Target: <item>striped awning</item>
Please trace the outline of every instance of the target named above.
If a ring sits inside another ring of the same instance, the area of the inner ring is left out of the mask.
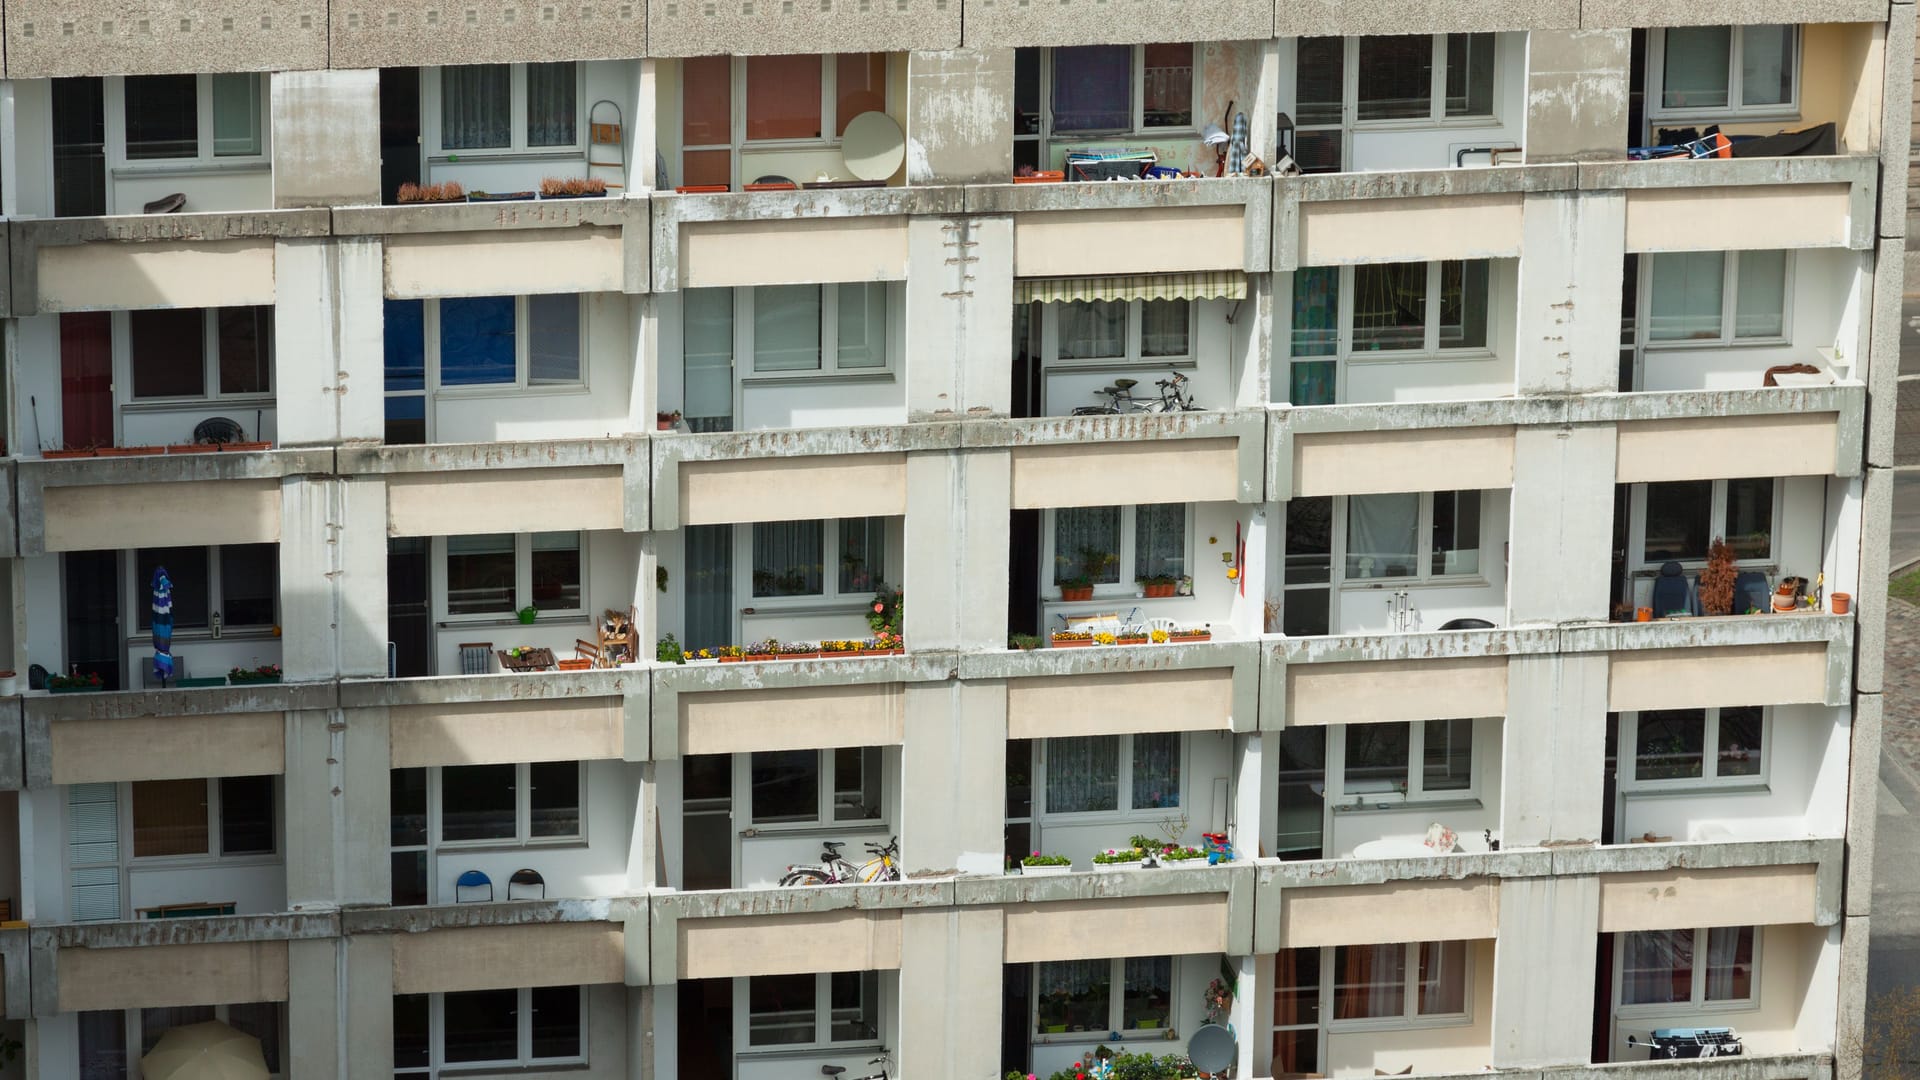
[[[1246,275],[1239,271],[1212,271],[1180,274],[1057,278],[1022,278],[1015,281],[1015,301],[1022,304],[1036,301],[1046,303],[1103,300],[1151,300],[1244,299],[1246,295]]]

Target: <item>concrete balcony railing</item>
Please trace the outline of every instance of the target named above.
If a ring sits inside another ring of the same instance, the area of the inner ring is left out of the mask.
[[[33,790],[68,784],[235,776],[278,775],[285,772],[288,712],[336,709],[338,689],[332,681],[138,691],[31,694],[24,699],[23,763],[10,784],[0,775],[0,786],[25,786]]]
[[[1213,643],[1046,650],[962,655],[958,669],[961,679],[1006,680],[1008,737],[1015,740],[1173,731],[1252,732],[1257,727],[1259,643],[1250,641],[1220,641]]]
[[[287,1001],[289,997],[289,951],[292,942],[337,937],[341,929],[337,914],[284,914],[112,922],[34,927],[30,932],[33,1016],[50,1017],[57,1013],[185,1006],[221,1002]]]
[[[435,536],[563,530],[618,530],[637,532],[647,529],[649,495],[648,446],[643,438],[551,441],[343,447],[338,451],[338,471],[344,476],[383,478],[386,486],[388,531],[393,536]]]
[[[351,935],[390,935],[392,954],[392,994],[432,993],[558,985],[644,984],[648,932],[644,902],[627,897],[596,900],[543,900],[443,905],[434,907],[354,910],[339,915],[341,932]]]
[[[384,292],[395,299],[468,296],[558,294],[606,292],[643,293],[648,291],[649,204],[646,199],[609,198],[470,204],[465,203],[340,208],[331,212],[334,235],[380,237],[384,242]]]
[[[387,717],[392,768],[550,761],[645,760],[648,755],[647,720],[649,677],[645,669],[622,669],[383,680],[352,680],[338,684],[342,708],[385,708]],[[529,730],[538,730],[538,739],[528,740]]]
[[[1626,246],[1628,252],[1758,250],[1839,247],[1868,251],[1874,244],[1875,207],[1879,191],[1878,159],[1867,154],[1829,157],[1674,160],[1580,165],[1582,190],[1622,189],[1626,194]]]
[[[657,193],[652,198],[653,242],[652,246],[653,288],[660,292],[703,287],[771,285],[845,281],[899,281],[906,280],[911,223],[915,217],[927,218],[925,243],[941,243],[939,216],[965,212],[965,190],[958,187],[921,187],[688,195]]]
[[[322,237],[329,234],[329,215],[324,208],[28,220],[8,224],[12,314],[20,316],[60,312],[162,308],[204,308],[274,304],[277,239]]]
[[[989,184],[966,188],[968,213],[1011,213],[1014,227],[1014,273],[1016,277],[1180,273],[1214,271],[1266,272],[1270,268],[1273,182],[1265,179],[1241,178],[1132,183]]]
[[[322,20],[330,16],[330,67],[344,69],[625,58],[648,55],[646,0],[618,0],[604,5],[526,4],[511,0],[481,0],[455,5],[392,5],[358,0],[322,6]]]

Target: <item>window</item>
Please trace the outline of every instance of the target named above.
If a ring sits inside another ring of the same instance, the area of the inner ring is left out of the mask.
[[[1620,950],[1620,1004],[1624,1013],[1635,1006],[1669,1007],[1675,1005],[1703,1007],[1726,1004],[1746,1005],[1753,1001],[1758,929],[1750,926],[1627,932]],[[1706,941],[1705,963],[1696,963],[1696,942]]]
[[[430,1077],[452,1067],[578,1064],[586,1062],[585,986],[559,986],[393,996],[394,1061],[396,1076]]]
[[[1432,121],[1493,115],[1495,34],[1475,34],[1373,36],[1357,38],[1357,121]]]
[[[1480,526],[1482,494],[1475,491],[1349,496],[1347,502],[1345,577],[1349,583],[1369,582],[1373,579],[1425,579],[1480,576],[1481,545]]]
[[[449,617],[494,617],[512,614],[530,605],[545,613],[577,613],[583,609],[584,536],[579,531],[524,534],[481,534],[443,538],[446,612]]]
[[[547,296],[451,298],[432,302],[439,346],[437,357],[439,387],[568,385],[581,383],[582,325],[582,297],[573,293]]]
[[[1656,118],[1769,117],[1798,115],[1799,27],[1788,25],[1753,25],[1741,27],[1711,26],[1656,29],[1649,34],[1649,72],[1656,74],[1658,88],[1650,87],[1651,116]]]
[[[272,393],[273,308],[265,306],[209,309],[155,309],[130,311],[123,314],[132,398],[137,401],[188,398],[256,397]]]
[[[270,1074],[281,1075],[284,1020],[284,1004],[277,1001],[210,1006],[187,1006],[87,1012],[79,1014],[79,1076],[84,1080],[123,1080],[127,1076],[128,1046],[139,1045],[138,1057],[151,1052],[170,1028],[216,1020],[259,1039],[265,1064]]]
[[[1379,1027],[1381,1021],[1409,1022],[1438,1018],[1459,1019],[1467,1015],[1468,951],[1465,940],[1398,944],[1337,946],[1332,949],[1333,1026],[1338,1027]]]
[[[132,604],[137,628],[143,632],[151,631],[152,611],[150,584],[155,570],[164,566],[172,583],[173,622],[175,635],[218,627],[226,632],[246,628],[268,628],[277,624],[278,570],[278,545],[267,543],[214,547],[142,548],[133,552]]]
[[[1771,560],[1778,483],[1769,477],[1722,480],[1678,481],[1635,485],[1634,498],[1639,530],[1637,567],[1645,569],[1670,561],[1704,566],[1713,538],[1723,537],[1741,562],[1765,563]]]
[[[754,598],[811,597],[835,598],[874,592],[886,578],[886,518],[858,518],[821,521],[762,522],[752,525],[752,594]],[[831,551],[837,557],[833,568],[828,568],[827,553]]]
[[[478,842],[536,843],[541,841],[577,839],[583,835],[582,802],[584,782],[583,767],[578,761],[485,765],[447,766],[438,769],[439,839],[442,844]]]
[[[751,818],[754,825],[822,825],[879,821],[883,818],[881,753],[879,747],[857,747],[828,750],[767,751],[750,754]]]
[[[107,106],[110,115],[119,113],[120,160],[128,163],[197,161],[211,164],[223,160],[264,158],[265,151],[266,76],[255,73],[129,76],[111,80]]]
[[[1069,1032],[1162,1032],[1170,1026],[1175,967],[1175,959],[1169,955],[1144,957],[1046,962],[1034,964],[1035,1031],[1039,1034]]]
[[[818,1048],[849,1043],[874,1043],[880,1038],[880,1011],[879,974],[870,970],[813,974],[753,976],[736,981],[743,985],[748,1047]]]
[[[1144,363],[1160,366],[1192,357],[1194,310],[1187,300],[1095,300],[1046,304],[1043,319],[1053,320],[1055,345],[1049,358],[1054,364],[1069,364],[1084,361],[1101,361],[1103,367],[1115,362]]]
[[[1293,360],[1287,399],[1294,405],[1330,404],[1338,400],[1344,363],[1373,359],[1401,360],[1430,355],[1486,354],[1492,347],[1490,319],[1496,301],[1492,263],[1484,260],[1300,268],[1293,273],[1289,349]]]
[[[1188,504],[1156,504],[1138,506],[1064,508],[1053,511],[1053,526],[1049,538],[1056,587],[1083,575],[1091,579],[1098,595],[1132,594],[1135,582],[1154,577],[1186,575],[1190,525]]]
[[[1448,798],[1470,797],[1474,786],[1473,719],[1445,719],[1406,723],[1370,723],[1345,725],[1342,791],[1356,805],[1372,805],[1388,801],[1415,801],[1431,797]]]
[[[1766,747],[1770,713],[1762,706],[1695,709],[1651,710],[1620,714],[1622,744],[1633,748],[1631,770],[1621,777],[1622,787],[1653,786],[1697,787],[1704,783],[1731,782],[1741,784],[1763,782],[1767,771]]]
[[[1200,47],[1186,42],[1136,46],[1085,46],[1015,50],[1014,137],[1015,164],[1040,168],[1058,164],[1046,146],[1051,139],[1073,140],[1072,145],[1082,145],[1090,136],[1144,134],[1196,129],[1195,103],[1201,100]]]
[[[724,56],[690,58],[682,63],[681,110],[682,183],[693,185],[731,185],[754,176],[735,177],[736,152],[747,143],[836,143],[855,116],[888,109],[887,56],[883,53],[847,53],[838,55]]]
[[[1047,740],[1044,746],[1045,797],[1044,812],[1050,815],[1155,811],[1181,807],[1183,740],[1178,732],[1059,738]]]
[[[1660,253],[1642,257],[1644,279],[1638,293],[1646,297],[1644,339],[1650,346],[1727,345],[1742,342],[1784,342],[1787,337],[1791,257],[1787,251],[1773,251]]]
[[[277,798],[273,776],[141,781],[130,783],[133,855],[136,859],[193,856],[233,857],[275,854],[277,850]]]
[[[575,150],[579,148],[579,74],[573,62],[469,65],[442,67],[437,84],[440,151],[514,151]]]

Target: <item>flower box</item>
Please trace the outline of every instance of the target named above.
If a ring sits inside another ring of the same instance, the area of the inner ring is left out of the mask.
[[[178,688],[194,688],[224,686],[227,682],[227,678],[223,676],[213,677],[195,677],[176,679],[174,685]]]
[[[227,678],[228,685],[236,686],[258,684],[280,684],[283,680],[283,675],[261,675],[235,676],[230,674]]]
[[[794,191],[798,190],[797,185],[790,181],[773,183],[749,183],[743,186],[746,192],[753,192]]]
[[[748,658],[744,656],[722,656],[717,659],[721,664],[738,663],[746,661]]]
[[[1120,645],[1143,645],[1148,644],[1149,638],[1145,635],[1134,635],[1132,636],[1121,636],[1116,638],[1115,644]]]
[[[149,446],[105,447],[98,448],[97,453],[101,456],[113,457],[124,456],[142,456],[159,455],[165,453],[165,447],[154,445]]]
[[[1020,869],[1023,876],[1058,876],[1074,872],[1071,864],[1064,865],[1052,865],[1030,866],[1022,865]]]
[[[1143,860],[1131,860],[1122,862],[1096,863],[1092,867],[1097,872],[1114,872],[1130,870],[1140,870],[1143,866]]]
[[[1014,176],[1012,181],[1016,184],[1051,183],[1063,182],[1065,178],[1064,171],[1039,171],[1027,176]]]
[[[1174,596],[1177,586],[1171,582],[1163,584],[1143,584],[1143,597],[1148,598],[1170,598]]]
[[[490,203],[520,201],[533,201],[536,197],[536,192],[531,190],[491,193],[483,191],[472,191],[467,193],[467,202],[472,203]]]
[[[859,657],[868,653],[864,650],[841,650],[831,651],[823,650],[818,654],[821,659],[841,659]]]
[[[1056,635],[1050,639],[1050,647],[1058,648],[1091,647],[1094,643],[1091,637],[1066,638]]]
[[[591,669],[592,663],[591,659],[577,658],[557,660],[556,668],[561,671],[579,671]]]
[[[808,652],[783,652],[779,654],[777,658],[783,660],[807,660],[819,658],[821,654],[817,650]]]
[[[726,193],[731,190],[728,184],[717,184],[715,185],[682,185],[675,188],[676,194],[703,194]]]
[[[1211,633],[1207,631],[1189,632],[1175,631],[1170,636],[1170,641],[1174,643],[1203,642],[1211,640]]]
[[[94,448],[83,448],[81,449],[73,449],[43,450],[42,454],[45,459],[54,460],[76,458],[88,458],[98,456],[98,451]]]
[[[54,694],[78,693],[83,692],[97,692],[104,689],[104,685],[79,685],[75,686],[55,687],[48,686],[48,692]]]

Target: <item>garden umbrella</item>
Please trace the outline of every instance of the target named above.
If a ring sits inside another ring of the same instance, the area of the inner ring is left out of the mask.
[[[152,1050],[141,1058],[142,1073],[147,1080],[265,1080],[270,1076],[259,1039],[217,1021],[207,1021],[168,1029]]]
[[[151,628],[154,653],[153,659],[154,675],[163,688],[174,675],[174,661],[170,651],[173,622],[170,579],[164,566],[157,566],[151,578],[152,610]]]

